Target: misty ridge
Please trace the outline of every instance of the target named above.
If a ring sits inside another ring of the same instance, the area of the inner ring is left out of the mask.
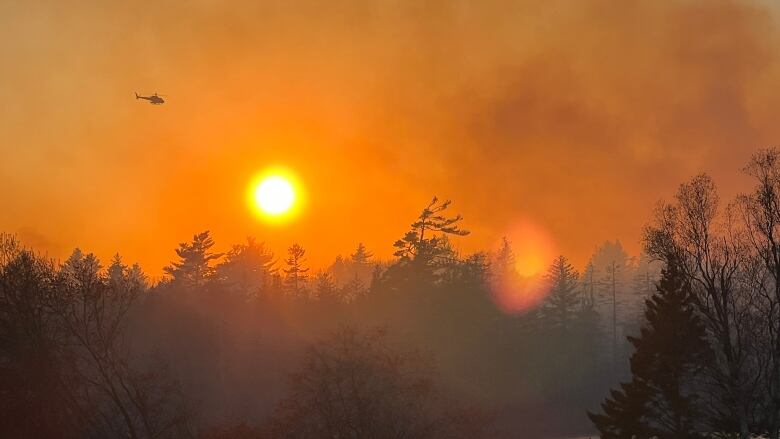
[[[151,285],[140,266],[126,264],[119,254],[106,263],[77,249],[61,263],[26,248],[12,234],[0,238],[0,430],[6,438],[459,438],[598,436],[608,438],[779,437],[780,413],[780,151],[771,148],[757,152],[743,170],[755,181],[752,190],[722,204],[713,180],[703,173],[682,184],[672,202],[659,204],[645,231],[645,253],[631,258],[617,241],[603,243],[580,271],[562,255],[549,262],[547,272],[534,283],[518,274],[511,243],[505,239],[497,251],[458,254],[451,242],[469,232],[451,202],[434,198],[393,245],[394,259],[381,262],[363,245],[315,273],[307,264],[305,247],[293,243],[285,255],[275,256],[253,237],[221,253],[207,230],[178,245],[162,280]]]

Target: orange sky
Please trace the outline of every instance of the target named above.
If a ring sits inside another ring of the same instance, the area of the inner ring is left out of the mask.
[[[777,14],[768,1],[502,1],[214,1],[149,2],[0,2],[0,188],[0,230],[18,234],[26,243],[61,258],[76,246],[105,258],[118,251],[156,276],[172,257],[174,247],[200,230],[211,229],[221,250],[251,234],[280,253],[295,240],[307,247],[312,265],[323,265],[363,241],[380,256],[389,257],[393,244],[433,194],[452,199],[473,234],[456,242],[465,251],[489,247],[519,224],[531,224],[551,235],[557,249],[581,265],[601,240],[619,238],[634,253],[655,201],[670,196],[681,181],[702,170],[712,173],[728,198],[745,184],[739,170],[755,148],[779,144],[780,73]],[[272,164],[295,170],[308,192],[308,205],[296,221],[277,227],[258,222],[244,203],[245,187],[255,174]],[[167,94],[168,103],[158,107],[133,99],[133,92]]]

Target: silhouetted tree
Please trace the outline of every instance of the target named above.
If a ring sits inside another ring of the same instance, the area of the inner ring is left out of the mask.
[[[339,255],[329,268],[337,285],[347,290],[356,290],[357,285],[363,289],[370,282],[372,267],[371,259],[373,254],[369,252],[363,243],[359,243],[354,253],[350,254],[349,258],[345,258]],[[356,291],[347,295],[356,297],[363,291]]]
[[[291,394],[281,402],[272,424],[272,437],[297,439],[342,438],[362,438],[387,439],[400,437],[412,439],[464,437],[458,429],[464,426],[452,421],[467,412],[451,408],[438,390],[432,370],[417,353],[395,350],[389,345],[384,331],[375,331],[364,335],[350,329],[341,329],[329,339],[309,347],[301,369],[292,376]],[[467,425],[472,438],[485,437],[488,429],[474,418]]]
[[[209,250],[215,244],[208,231],[204,232],[194,235],[192,242],[188,243],[180,243],[176,253],[179,258],[179,260],[164,268],[164,272],[172,277],[173,282],[182,284],[188,287],[200,287],[204,285],[206,281],[213,273],[213,268],[211,262],[223,256],[217,253],[213,253]]]
[[[0,232],[0,267],[4,267],[12,260],[23,250],[16,236],[11,234]]]
[[[646,301],[645,322],[638,337],[628,337],[635,350],[631,358],[632,381],[621,385],[621,390],[611,392],[613,397],[602,404],[603,415],[588,414],[604,437],[658,437],[680,439],[699,437],[703,427],[703,415],[697,394],[700,390],[698,377],[712,359],[712,353],[707,343],[704,325],[696,313],[691,286],[677,264],[671,264],[665,268],[656,292]]]
[[[381,265],[375,265],[372,271],[371,275],[371,279],[369,287],[369,291],[373,292],[377,292],[382,289],[383,283],[382,284],[383,275],[385,271]]]
[[[583,300],[588,304],[586,306],[595,307],[596,303],[596,291],[595,266],[591,260],[587,265],[582,275],[581,283],[583,291]]]
[[[49,310],[48,299],[55,293],[55,269],[51,262],[20,248],[16,242],[5,241],[0,262],[0,433],[3,437],[34,438],[77,438],[83,435],[91,421],[91,411],[78,396],[85,390],[85,383],[74,370],[74,359],[67,348],[67,335],[62,326]]]
[[[654,223],[646,231],[646,247],[649,254],[669,265],[679,262],[680,268],[692,286],[697,307],[708,329],[708,336],[716,353],[707,374],[711,384],[706,390],[711,398],[710,409],[712,413],[709,417],[714,431],[738,431],[741,438],[746,439],[750,436],[752,414],[751,402],[755,397],[754,379],[749,368],[753,341],[750,337],[751,315],[751,300],[740,279],[742,274],[741,265],[746,259],[744,244],[738,240],[729,214],[722,218],[719,209],[719,198],[713,181],[706,175],[699,175],[679,187],[675,204],[663,204],[658,207]]]
[[[610,266],[614,265],[622,268],[629,266],[630,257],[619,240],[611,241],[607,240],[599,246],[591,257],[589,263],[593,264],[596,272],[605,272]]]
[[[605,267],[602,279],[600,280],[601,288],[601,303],[609,303],[610,324],[612,361],[611,366],[611,373],[614,379],[617,372],[617,364],[619,355],[618,336],[618,305],[620,301],[618,294],[618,290],[621,285],[621,278],[625,267],[614,260]]]
[[[448,200],[440,203],[435,196],[432,201],[420,214],[417,221],[411,225],[411,230],[401,239],[395,242],[396,251],[394,255],[405,261],[417,261],[425,265],[434,262],[442,253],[443,236],[450,235],[462,236],[467,235],[468,231],[460,229],[457,223],[463,219],[460,215],[453,217],[446,217],[442,212],[446,210],[452,202]]]
[[[351,261],[359,266],[369,267],[370,261],[373,256],[373,254],[369,252],[363,243],[359,243],[354,253],[350,255]]]
[[[338,291],[334,282],[331,276],[328,272],[320,272],[316,277],[316,287],[315,292],[316,298],[322,302],[329,303],[339,302]]]
[[[764,406],[766,427],[771,439],[780,438],[780,151],[774,148],[759,151],[754,154],[744,171],[754,179],[756,184],[752,192],[739,196],[735,206],[744,227],[746,245],[751,248],[749,266],[742,271],[750,273],[751,287],[757,292],[750,301],[759,323],[755,328],[755,347],[765,378],[761,384],[762,393],[766,395],[766,400],[761,402]]]
[[[635,268],[634,266],[633,287],[635,295],[642,300],[642,303],[653,294],[655,283],[659,276],[657,265],[646,254],[642,253],[638,259]]]
[[[365,295],[367,286],[371,280],[373,267],[371,261],[373,254],[369,252],[363,243],[359,243],[354,251],[347,260],[338,255],[335,262],[331,266],[329,270],[333,275],[335,281],[342,291],[342,298],[346,301],[354,301]]]
[[[144,287],[128,275],[129,270],[121,262],[121,258],[115,257],[106,276],[101,273],[99,261],[91,254],[85,255],[77,248],[62,266],[58,274],[55,292],[49,296],[49,306],[71,340],[76,360],[75,367],[80,377],[90,384],[91,391],[81,396],[99,411],[101,423],[96,432],[102,435],[116,435],[134,438],[151,438],[169,435],[180,437],[189,432],[187,409],[177,391],[177,384],[165,376],[163,364],[156,364],[146,371],[139,370],[132,364],[127,342],[128,313]]]
[[[617,363],[621,353],[618,328],[624,326],[625,320],[634,316],[623,312],[623,306],[626,302],[623,295],[629,270],[630,257],[625,250],[619,240],[611,241],[607,240],[596,249],[589,262],[592,267],[597,278],[596,283],[598,287],[596,299],[596,305],[601,315],[608,316],[604,326],[608,329],[611,336],[612,362],[611,368],[613,377],[617,374],[618,368]]]
[[[489,271],[489,282],[496,290],[503,291],[508,291],[514,288],[519,280],[516,265],[516,258],[509,241],[506,237],[503,237],[499,249],[491,257]]]
[[[362,295],[366,285],[370,280],[372,270],[371,259],[374,255],[370,252],[369,252],[363,243],[359,243],[354,253],[350,254],[350,260],[353,272],[351,277],[348,282],[352,284],[349,289],[352,291],[353,298]]]
[[[566,330],[570,328],[573,320],[582,305],[579,292],[578,282],[579,274],[564,256],[559,256],[549,268],[546,277],[549,284],[549,292],[544,302],[542,316],[545,324]]]
[[[273,276],[276,272],[273,254],[266,249],[264,243],[257,243],[254,238],[247,238],[246,244],[234,245],[224,258],[215,268],[215,275],[217,280],[225,285],[229,289],[247,297],[255,296],[262,292],[266,293],[272,289]]]
[[[488,255],[482,252],[478,252],[457,260],[450,266],[450,278],[447,280],[451,287],[456,287],[460,289],[474,289],[478,290],[485,287],[489,283],[490,264]]]
[[[469,232],[460,228],[458,224],[463,218],[459,215],[448,217],[442,213],[452,204],[449,200],[439,203],[438,197],[434,197],[411,226],[411,230],[406,233],[402,239],[397,240],[394,244],[396,250],[393,255],[400,259],[391,273],[395,275],[402,273],[401,278],[414,279],[414,282],[423,285],[429,284],[435,280],[435,270],[453,261],[454,257],[448,236],[463,236],[468,234]],[[399,270],[402,266],[405,270]]]
[[[620,390],[612,390],[609,397],[601,404],[602,414],[587,413],[589,417],[598,431],[602,439],[649,439],[653,437],[652,430],[645,418],[648,408],[648,390],[642,381],[633,380],[627,383],[620,383]]]
[[[516,266],[516,258],[510,243],[506,237],[503,237],[499,248],[493,257],[491,266],[492,270],[491,274],[497,278],[503,278],[507,277],[511,278],[517,275]]]
[[[698,378],[713,358],[708,344],[704,325],[696,312],[690,284],[681,271],[678,262],[666,267],[658,286],[658,292],[646,300],[645,323],[638,338],[628,337],[636,352],[631,358],[632,374],[644,381],[649,389],[650,405],[648,416],[658,437],[682,438],[696,437],[701,428],[702,414],[698,405]]]
[[[366,288],[360,276],[356,273],[342,288],[342,297],[347,301],[354,301],[359,299],[366,294]]]
[[[284,285],[285,293],[289,296],[295,298],[301,298],[305,297],[306,286],[308,279],[309,268],[305,266],[305,249],[297,243],[288,248],[288,257],[285,261],[287,268],[283,269],[285,274]]]

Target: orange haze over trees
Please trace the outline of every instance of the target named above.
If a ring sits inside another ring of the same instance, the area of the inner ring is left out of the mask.
[[[77,245],[92,250],[105,260],[119,250],[157,278],[173,256],[171,249],[197,231],[211,230],[221,252],[253,235],[280,256],[293,241],[306,246],[312,267],[324,267],[362,241],[382,259],[392,255],[392,242],[433,192],[454,199],[473,234],[454,243],[465,251],[498,247],[501,238],[529,222],[581,268],[598,243],[618,236],[632,255],[639,252],[641,227],[659,194],[670,194],[685,176],[705,169],[735,191],[745,183],[732,172],[732,163],[745,163],[755,145],[772,144],[780,133],[774,110],[779,105],[777,5],[762,1],[530,2],[450,2],[434,5],[380,0],[337,4],[239,1],[227,6],[214,2],[168,2],[150,7],[89,1],[66,5],[51,1],[7,4],[0,15],[0,56],[9,61],[1,71],[0,185],[7,192],[0,215],[0,230],[17,234],[27,244],[62,259]],[[305,207],[282,227],[259,220],[245,202],[246,188],[257,174],[274,165],[292,170],[307,193]],[[166,103],[155,107],[134,99],[133,91],[166,94]]]
[[[0,437],[121,438],[452,438],[557,437],[691,437],[705,434],[780,439],[780,150],[771,147],[780,140],[780,2],[768,0],[449,0],[269,0],[129,2],[36,0],[0,3],[0,433]]]

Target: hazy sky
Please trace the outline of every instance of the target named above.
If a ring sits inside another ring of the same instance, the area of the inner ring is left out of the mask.
[[[173,248],[199,231],[210,228],[221,250],[251,234],[280,253],[295,240],[308,248],[312,265],[321,265],[363,241],[380,256],[389,256],[393,244],[433,194],[453,199],[453,210],[463,214],[471,235],[456,242],[464,250],[492,247],[503,234],[522,240],[517,228],[548,236],[556,249],[582,264],[601,240],[620,238],[631,251],[637,251],[642,230],[657,199],[670,196],[681,181],[702,170],[713,174],[727,198],[745,185],[739,170],[756,147],[780,144],[780,54],[776,11],[760,1],[499,1],[210,1],[104,2],[0,0],[0,230],[18,234],[26,243],[61,258],[77,245],[106,259],[117,250],[155,275],[173,256]],[[272,164],[293,169],[308,190],[308,204],[296,222],[271,227],[257,220],[245,205],[244,192],[253,175]],[[133,92],[167,94],[168,103],[160,107],[134,100]]]

